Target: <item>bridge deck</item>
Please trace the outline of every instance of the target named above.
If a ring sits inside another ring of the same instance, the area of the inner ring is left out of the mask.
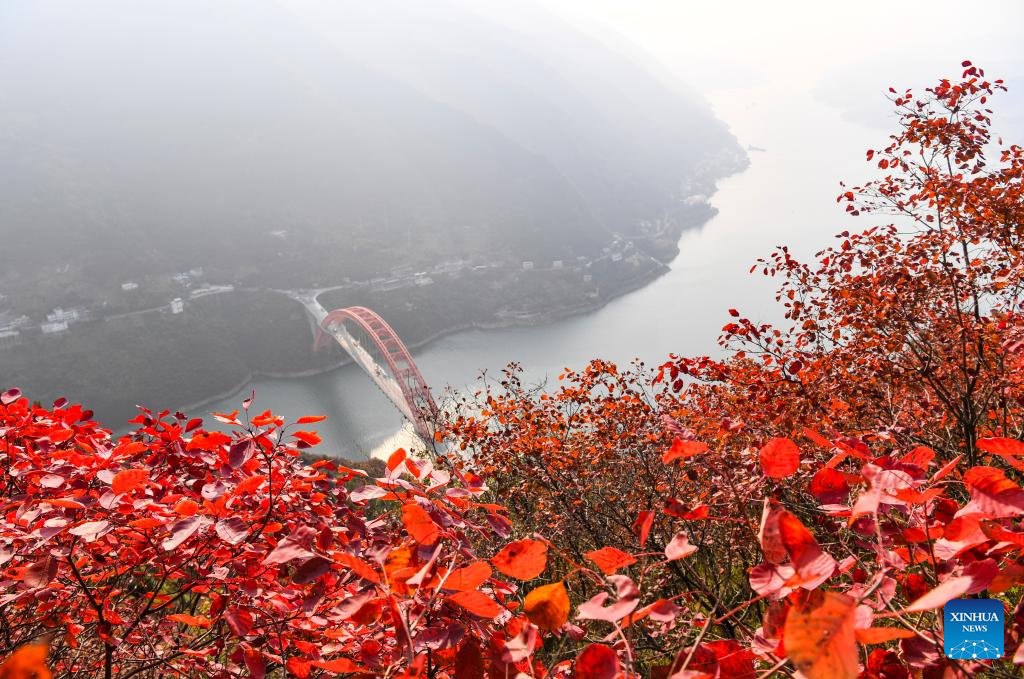
[[[420,375],[400,340],[393,334],[386,338],[376,337],[375,341],[386,351],[401,355],[397,362],[394,357],[388,359],[397,369],[397,375],[390,375],[348,330],[342,322],[328,322],[329,313],[318,301],[319,291],[287,291],[288,296],[302,303],[315,323],[317,330],[331,336],[337,343],[375,383],[405,418],[411,422],[420,436],[429,441],[431,436],[424,418],[422,409],[433,407],[433,400]],[[364,313],[370,313],[377,322],[393,333],[388,326],[371,312],[360,310]],[[400,383],[399,379],[405,380],[405,387]]]

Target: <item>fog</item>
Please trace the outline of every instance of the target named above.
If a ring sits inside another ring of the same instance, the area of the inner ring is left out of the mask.
[[[528,357],[539,376],[593,355],[656,359],[671,350],[712,351],[721,309],[742,305],[754,316],[771,316],[771,288],[744,275],[752,260],[782,241],[811,254],[846,225],[833,211],[839,181],[865,179],[864,148],[883,142],[893,124],[887,86],[922,88],[940,77],[956,77],[965,58],[1006,80],[1012,90],[994,100],[996,128],[1010,141],[1024,138],[1023,6],[1017,2],[804,3],[539,0],[535,2],[460,1],[188,0],[8,1],[0,3],[0,376],[44,398],[66,395],[120,418],[141,402],[178,407],[232,392],[258,375],[302,376],[335,368],[343,358],[337,351],[313,352],[304,309],[281,291],[332,287],[319,301],[330,307],[361,304],[376,309],[414,348],[459,329],[530,326],[504,335],[453,338],[422,353],[432,383],[469,382],[478,369]],[[615,310],[556,323],[557,319],[601,308]],[[663,323],[639,341],[633,329]],[[665,309],[688,320],[665,324]]]

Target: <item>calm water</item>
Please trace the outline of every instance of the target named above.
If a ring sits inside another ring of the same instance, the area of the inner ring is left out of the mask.
[[[599,311],[538,327],[454,333],[414,353],[427,382],[438,392],[444,385],[471,389],[483,369],[495,375],[509,361],[521,362],[532,382],[555,376],[563,367],[578,367],[594,356],[625,363],[637,356],[652,366],[664,361],[670,353],[716,353],[718,331],[728,320],[728,308],[736,308],[755,319],[776,320],[773,281],[747,273],[755,260],[783,242],[800,255],[810,255],[830,242],[834,233],[861,224],[843,214],[835,201],[841,178],[859,184],[871,169],[863,161],[865,149],[882,144],[887,132],[843,120],[838,111],[801,92],[780,92],[775,82],[769,93],[756,88],[717,93],[712,99],[719,116],[730,125],[741,143],[765,149],[750,152],[751,166],[746,172],[722,181],[713,202],[721,212],[701,229],[683,235],[680,256],[672,263],[670,272],[643,289],[617,299]],[[291,418],[306,414],[325,414],[331,417],[319,429],[325,440],[320,452],[362,457],[374,451],[390,451],[401,442],[401,417],[358,367],[350,366],[328,374],[292,380],[262,379],[254,382],[258,407],[268,407]],[[245,396],[239,395],[203,410],[234,410]]]

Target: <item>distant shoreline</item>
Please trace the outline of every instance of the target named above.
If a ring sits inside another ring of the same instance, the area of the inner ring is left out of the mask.
[[[590,302],[561,307],[537,313],[535,318],[520,320],[509,319],[490,322],[471,322],[455,325],[416,341],[407,343],[407,348],[412,352],[422,349],[433,343],[456,333],[472,330],[496,330],[523,327],[538,327],[576,316],[598,311],[612,301],[643,288],[659,278],[670,270],[666,264],[645,275],[637,276],[608,296]],[[291,372],[252,370],[230,389],[171,409],[185,413],[193,412],[214,403],[242,394],[253,381],[262,378],[289,380],[318,376],[334,372],[352,363],[351,359],[344,357],[334,364],[324,367]]]
[[[496,319],[492,321],[475,321],[453,325],[406,344],[407,348],[412,352],[422,349],[434,342],[457,333],[472,330],[495,330],[517,327],[537,327],[575,316],[595,312],[614,300],[643,288],[670,271],[669,263],[679,256],[678,242],[684,232],[701,228],[715,217],[718,211],[709,200],[717,191],[717,182],[727,177],[745,171],[750,165],[746,161],[715,177],[706,195],[706,201],[709,211],[688,223],[681,224],[676,241],[676,249],[670,259],[661,261],[659,266],[624,282],[609,294],[592,301],[562,306],[538,312],[528,319]],[[194,411],[243,393],[252,382],[260,378],[291,380],[317,376],[336,371],[352,363],[351,359],[344,357],[326,367],[287,372],[249,369],[246,376],[229,389],[210,396],[197,399],[176,410],[183,412]]]

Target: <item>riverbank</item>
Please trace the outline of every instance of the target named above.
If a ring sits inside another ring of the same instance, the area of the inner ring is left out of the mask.
[[[239,284],[231,292],[188,299],[182,309],[142,314],[122,314],[78,323],[63,333],[28,336],[20,345],[0,349],[0,374],[8,386],[18,386],[43,404],[62,397],[89,405],[101,420],[125,423],[141,405],[160,411],[173,403],[180,411],[200,411],[214,403],[221,407],[260,379],[311,379],[340,370],[350,363],[336,346],[315,353],[305,307],[288,297],[268,290]],[[678,257],[680,235],[701,228],[717,211],[707,200],[715,191],[716,179],[745,169],[744,158],[703,173],[688,186],[687,198],[656,219],[635,226],[635,234],[614,234],[598,254],[522,263],[498,256],[455,267],[410,277],[345,283],[344,288],[325,293],[320,300],[327,309],[358,305],[372,308],[388,322],[411,350],[421,352],[437,341],[464,331],[541,326],[597,311],[612,301],[647,285],[669,271],[667,263]]]
[[[648,274],[637,277],[606,297],[538,312],[533,317],[487,321],[475,321],[453,325],[414,341],[404,342],[411,353],[426,349],[434,343],[456,333],[474,330],[499,330],[513,328],[541,326],[571,317],[598,311],[614,300],[643,288],[670,270],[667,265],[649,270]],[[178,406],[173,409],[183,412],[194,412],[211,404],[240,397],[249,390],[253,382],[263,378],[292,380],[327,375],[354,363],[346,355],[340,355],[337,360],[328,366],[288,372],[282,371],[252,370],[233,387],[220,393]]]

